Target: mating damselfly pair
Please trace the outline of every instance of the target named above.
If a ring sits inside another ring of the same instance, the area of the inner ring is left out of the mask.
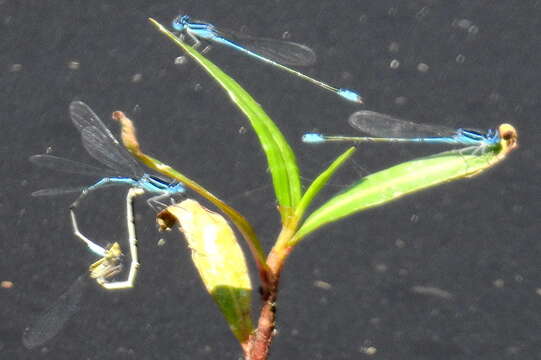
[[[153,207],[160,203],[158,199],[184,193],[185,189],[180,183],[168,181],[160,177],[148,174],[118,141],[100,119],[87,105],[80,101],[73,101],[69,108],[71,119],[79,133],[84,147],[89,154],[105,166],[101,168],[48,154],[34,155],[29,160],[37,165],[73,174],[93,175],[102,178],[93,184],[85,187],[46,189],[34,192],[33,196],[49,196],[80,192],[80,194],[70,207],[71,221],[74,235],[84,242],[91,252],[101,258],[89,267],[89,273],[81,275],[49,308],[39,315],[23,335],[23,343],[28,349],[43,345],[61,331],[65,324],[78,310],[83,291],[90,278],[95,280],[99,285],[108,290],[124,289],[133,287],[139,265],[138,259],[133,211],[133,198],[146,192],[157,195],[147,201]],[[126,280],[122,281],[115,280],[116,276],[122,272],[124,256],[118,241],[106,247],[93,242],[80,231],[76,220],[75,209],[83,198],[92,191],[114,185],[126,185],[130,187],[126,197],[126,218],[130,258],[130,263]]]

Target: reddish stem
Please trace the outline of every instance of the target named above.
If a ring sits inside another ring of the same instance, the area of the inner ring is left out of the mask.
[[[276,248],[271,251],[267,260],[267,263],[274,276],[272,284],[267,291],[262,293],[262,297],[263,305],[261,310],[257,329],[251,338],[251,347],[245,360],[265,360],[268,358],[270,347],[274,333],[276,316],[276,301],[278,293],[280,274],[286,259],[292,250],[291,246],[283,248]]]

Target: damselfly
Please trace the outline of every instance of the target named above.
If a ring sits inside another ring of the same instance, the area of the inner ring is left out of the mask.
[[[372,111],[357,111],[349,117],[349,124],[355,129],[372,136],[370,137],[335,136],[329,136],[318,133],[305,133],[302,138],[305,143],[346,142],[403,142],[448,144],[482,148],[499,144],[502,139],[511,142],[516,143],[517,133],[513,126],[509,124],[502,124],[496,129],[489,129],[486,133],[462,128],[454,129],[438,126],[419,124]]]
[[[227,46],[266,63],[270,64],[310,82],[324,89],[335,93],[346,100],[358,103],[363,103],[362,97],[356,92],[352,90],[343,88],[336,88],[306,75],[284,65],[299,66],[307,66],[312,64],[316,61],[316,56],[312,49],[304,45],[292,42],[263,38],[257,38],[246,35],[220,29],[210,23],[192,20],[188,15],[180,15],[173,20],[172,25],[176,31],[185,33],[192,38],[196,46],[200,44],[200,38]]]

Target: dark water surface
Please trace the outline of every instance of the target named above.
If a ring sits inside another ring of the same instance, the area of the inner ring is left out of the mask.
[[[334,85],[360,90],[367,106],[350,104],[305,82],[225,48],[214,47],[208,56],[246,88],[283,130],[297,152],[303,176],[310,180],[346,146],[305,146],[299,140],[303,132],[316,129],[335,134],[351,133],[346,117],[361,107],[421,122],[486,129],[507,121],[518,128],[520,148],[499,166],[475,178],[441,186],[334,224],[307,239],[291,256],[284,271],[278,313],[278,334],[273,344],[271,359],[541,359],[541,272],[539,264],[540,126],[541,1],[200,1],[60,1],[0,0],[0,170],[0,279],[14,282],[12,289],[0,289],[0,359],[237,359],[241,352],[216,307],[205,292],[190,261],[189,250],[176,234],[162,235],[156,232],[151,210],[140,200],[137,207],[142,269],[134,290],[110,293],[88,286],[79,311],[58,337],[44,346],[28,351],[21,342],[22,330],[63,292],[94,259],[71,233],[67,209],[72,197],[32,198],[29,193],[44,187],[85,185],[92,180],[31,167],[27,157],[46,151],[95,164],[85,152],[66,112],[73,99],[86,101],[116,133],[118,128],[109,119],[112,110],[123,110],[136,121],[144,148],[232,202],[254,223],[268,249],[279,225],[269,187],[245,197],[242,193],[270,182],[255,137],[240,113],[212,80],[191,62],[177,66],[172,61],[182,53],[147,22],[149,15],[166,24],[179,12],[256,35],[279,38],[287,31],[290,40],[310,45],[318,55],[318,63],[304,71]],[[83,230],[100,244],[124,239],[124,192],[117,188],[96,193],[83,202],[79,213]],[[360,176],[413,157],[442,150],[440,146],[365,144],[335,180],[326,197]],[[169,240],[162,248],[156,245],[161,236]]]

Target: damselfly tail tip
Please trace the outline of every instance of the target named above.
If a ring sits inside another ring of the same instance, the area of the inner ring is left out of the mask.
[[[325,139],[323,135],[316,133],[307,133],[302,136],[302,141],[306,143],[316,144],[325,142]]]
[[[338,89],[338,95],[349,101],[361,104],[364,104],[363,98],[356,92],[352,90],[341,88],[342,89]]]

